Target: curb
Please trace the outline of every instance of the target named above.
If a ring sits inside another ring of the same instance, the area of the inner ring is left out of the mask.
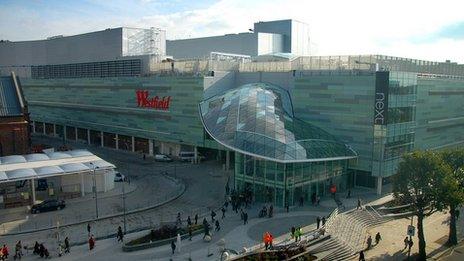
[[[162,206],[182,196],[185,192],[187,187],[185,183],[180,180],[182,179],[176,179],[172,177],[165,175],[165,177],[172,180],[177,183],[181,183],[181,192],[176,195],[162,202],[155,205],[150,206],[129,211],[126,212],[126,215],[142,212],[148,210]],[[96,219],[88,219],[81,221],[62,225],[59,227],[68,227],[86,223],[103,220],[123,216],[125,213],[117,213],[115,214],[103,216]],[[0,237],[12,236],[32,233],[44,231],[48,230],[57,229],[57,226],[51,226],[38,229],[24,231],[12,233],[0,234]],[[104,236],[100,238],[105,238]],[[108,238],[110,237],[105,237]]]

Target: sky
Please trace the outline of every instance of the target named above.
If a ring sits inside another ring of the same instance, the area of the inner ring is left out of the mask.
[[[149,28],[156,27],[166,30],[168,39],[177,39],[208,36],[244,32],[253,27],[253,22],[283,19],[295,19],[306,23],[310,26],[311,48],[311,55],[320,55],[380,54],[436,61],[449,60],[464,64],[464,2],[452,0],[433,1],[429,0],[390,0],[386,1],[364,0],[221,0],[51,0],[0,0],[0,39],[14,41],[43,39],[56,35],[71,35],[121,26]]]

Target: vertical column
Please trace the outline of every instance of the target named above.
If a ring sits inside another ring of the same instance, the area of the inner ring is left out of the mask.
[[[45,135],[46,134],[46,130],[45,125],[46,127],[45,122],[42,123],[43,127],[43,134]]]
[[[56,137],[57,136],[56,129],[56,124],[53,124],[53,136]]]
[[[148,144],[149,148],[149,156],[153,156],[153,140],[151,139],[147,140],[150,142]]]
[[[67,126],[65,125],[63,125],[63,140],[66,141],[67,139]]]
[[[226,170],[229,170],[230,164],[230,152],[228,149],[226,152]]]
[[[36,133],[35,128],[35,121],[32,121],[32,133]]]
[[[90,129],[87,129],[87,142],[90,146],[91,143],[90,134]]]
[[[132,152],[135,152],[135,138],[133,135],[131,138],[132,150],[131,148]]]
[[[382,178],[383,177],[379,176],[377,178],[377,195],[381,195],[382,191]]]
[[[77,142],[78,138],[78,129],[79,128],[75,127],[75,139]]]
[[[197,146],[194,146],[194,162],[195,164],[198,163],[198,155]]]
[[[34,180],[32,179],[30,179],[31,192],[32,196],[32,203],[34,204],[36,200],[35,187]]]
[[[85,195],[85,188],[84,183],[85,185],[84,180],[84,174],[82,173],[80,174],[81,184],[81,196],[84,197]]]
[[[161,154],[165,154],[164,147],[164,142],[160,142],[160,152]]]
[[[115,147],[117,151],[119,148],[119,138],[118,134],[115,134]]]
[[[101,147],[104,147],[104,132],[102,131],[100,131],[101,139]]]

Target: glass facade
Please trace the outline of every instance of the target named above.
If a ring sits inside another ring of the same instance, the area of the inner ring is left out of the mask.
[[[349,186],[348,181],[349,181],[347,169],[348,165],[348,160],[295,163],[281,163],[273,161],[264,160],[235,152],[235,189],[240,192],[248,190],[251,191],[255,201],[271,203],[282,207],[286,204],[293,205],[297,204],[302,197],[304,202],[310,202],[311,196],[313,194],[321,196],[328,194],[329,189],[332,185],[336,186],[338,192],[345,191]]]
[[[282,163],[299,162],[322,161],[338,159],[348,159],[356,157],[356,153],[343,143],[338,141],[334,136],[317,127],[294,117],[291,99],[287,91],[279,87],[263,83],[247,84],[218,96],[213,97],[200,104],[200,111],[205,128],[214,139],[223,145],[233,150],[256,157]]]
[[[323,195],[327,193],[329,187],[334,185],[342,192],[347,186],[347,170],[348,160],[357,157],[356,153],[350,148],[322,129],[294,117],[292,103],[289,93],[285,90],[279,87],[263,83],[253,83],[244,85],[220,95],[207,99],[200,104],[200,112],[205,129],[214,140],[235,151],[235,188],[240,192],[251,191],[255,201],[272,203],[278,206],[293,205],[301,199],[307,203],[312,195]]]

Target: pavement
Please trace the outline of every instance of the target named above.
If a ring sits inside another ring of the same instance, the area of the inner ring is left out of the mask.
[[[173,193],[178,193],[178,188],[173,186],[172,180],[180,180],[185,190],[174,199],[159,206],[136,213],[126,215],[126,228],[128,232],[146,229],[167,221],[175,221],[177,213],[181,212],[185,219],[188,214],[192,216],[196,213],[208,213],[210,209],[219,207],[224,201],[224,189],[230,172],[224,172],[220,163],[213,161],[193,165],[189,163],[158,163],[149,158],[144,160],[138,155],[131,153],[76,144],[70,144],[74,148],[86,148],[101,157],[115,164],[123,174],[128,174],[131,180],[131,184],[136,184],[137,188],[127,195],[126,202],[127,209],[135,209],[162,202]],[[94,217],[95,209],[94,199],[90,198],[89,200],[82,199],[84,208],[67,214],[66,219],[61,222],[60,228],[24,234],[0,236],[0,243],[14,246],[17,240],[21,240],[24,245],[32,245],[35,241],[42,242],[53,252],[58,240],[63,240],[67,235],[70,239],[71,244],[86,243],[88,236],[86,229],[87,223],[82,223],[69,226],[62,226],[70,219],[74,218],[78,220],[84,219],[86,214],[90,218]],[[98,238],[103,238],[114,235],[118,226],[123,226],[123,215],[91,222],[91,233]],[[101,200],[114,200],[114,205],[99,203],[99,206],[113,210],[122,209],[115,204],[122,203],[121,195],[115,195],[114,199],[110,196]],[[67,206],[64,210],[38,214],[48,218],[57,216],[57,214],[72,208]],[[167,178],[159,173],[167,171]],[[31,219],[36,217],[30,217],[25,221],[32,223]],[[49,142],[45,141],[40,142],[50,144],[53,140]]]
[[[115,238],[97,240],[97,248],[89,252],[87,244],[72,247],[71,254],[60,258],[66,260],[110,260],[188,260],[217,260],[220,253],[218,243],[225,242],[225,247],[237,250],[254,247],[261,244],[262,236],[265,231],[270,231],[276,238],[275,242],[290,239],[290,227],[295,226],[303,226],[303,232],[313,230],[315,226],[316,216],[328,216],[333,209],[334,200],[330,196],[321,199],[320,206],[291,207],[288,214],[281,208],[275,208],[275,215],[271,218],[258,218],[258,214],[263,204],[257,203],[247,209],[249,216],[249,223],[244,226],[239,214],[231,211],[230,206],[225,219],[220,219],[221,213],[217,211],[222,230],[213,233],[212,241],[208,243],[203,242],[202,235],[195,236],[192,241],[186,240],[182,241],[179,252],[172,255],[169,245],[132,252],[122,252],[121,243],[117,243]],[[375,195],[372,190],[362,189],[352,190],[352,199],[341,199],[347,209],[355,208],[358,196],[366,203]],[[209,183],[205,183],[201,193],[222,199],[224,187],[220,189],[220,193],[214,195],[214,191],[210,191]],[[125,242],[148,233],[149,229],[128,234],[125,238]],[[51,246],[56,246],[56,240],[45,245],[52,251],[52,255],[56,258],[56,250]],[[186,200],[185,194],[165,207],[167,208],[172,205],[179,206],[179,199]],[[23,259],[28,260],[36,258],[30,254]],[[185,219],[186,214],[182,211],[182,215]],[[210,222],[210,216],[206,217]],[[81,229],[85,231],[85,226]]]

